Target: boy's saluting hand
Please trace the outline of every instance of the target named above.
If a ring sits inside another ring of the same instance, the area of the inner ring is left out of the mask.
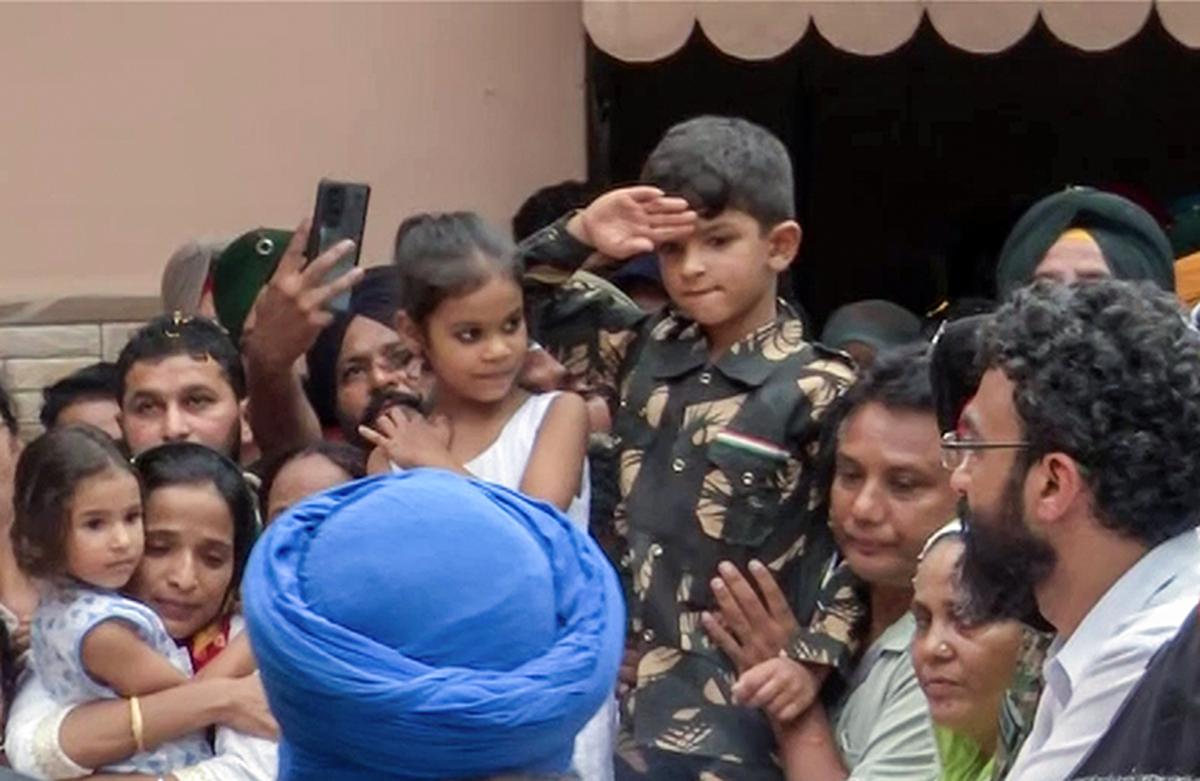
[[[667,196],[662,190],[649,186],[634,186],[610,191],[597,198],[583,210],[575,214],[567,223],[567,232],[584,244],[613,259],[622,260],[641,253],[651,252],[661,243],[683,239],[693,232],[699,217],[683,198]]]

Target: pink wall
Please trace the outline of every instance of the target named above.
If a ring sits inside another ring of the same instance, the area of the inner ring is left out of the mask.
[[[399,219],[415,210],[471,208],[502,224],[532,188],[584,173],[583,35],[578,1],[509,3],[284,4],[260,3],[178,4],[0,3],[0,288],[0,300],[59,295],[156,293],[162,264],[179,241],[198,234],[235,234],[262,225],[291,227],[310,211],[316,182],[322,174],[369,181],[374,188],[365,246],[368,263],[385,261]]]

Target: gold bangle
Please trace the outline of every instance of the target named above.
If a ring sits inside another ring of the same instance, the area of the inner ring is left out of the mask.
[[[144,753],[146,749],[144,741],[144,726],[142,714],[138,697],[134,696],[129,699],[130,709],[131,730],[138,753]]]

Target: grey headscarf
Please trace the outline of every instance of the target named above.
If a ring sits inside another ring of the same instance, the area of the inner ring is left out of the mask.
[[[168,260],[162,276],[161,295],[164,313],[178,312],[189,316],[196,315],[213,260],[229,244],[229,239],[202,238],[189,240],[175,250]]]

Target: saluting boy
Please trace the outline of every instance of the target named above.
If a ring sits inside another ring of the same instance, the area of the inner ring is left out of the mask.
[[[718,602],[712,584],[722,561],[742,567],[758,560],[782,581],[791,608],[804,624],[776,649],[820,668],[820,676],[844,662],[862,605],[852,587],[826,580],[833,549],[818,474],[822,414],[854,379],[849,359],[808,342],[797,314],[778,298],[778,280],[795,258],[802,234],[795,218],[791,163],[782,142],[762,128],[738,118],[702,117],[672,127],[649,157],[641,176],[646,185],[610,192],[523,242],[534,336],[563,362],[570,375],[585,377],[614,404],[620,502],[609,522],[620,547],[615,556],[628,584],[630,686],[617,778],[734,780],[782,778],[771,727],[759,711],[736,706],[730,692],[739,669],[711,643],[703,624]],[[617,260],[656,250],[671,306],[653,316],[597,304],[597,293],[567,279],[594,252]]]

